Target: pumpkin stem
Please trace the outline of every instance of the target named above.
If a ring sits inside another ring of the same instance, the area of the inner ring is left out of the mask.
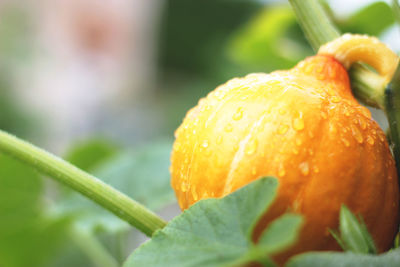
[[[336,39],[320,47],[318,54],[332,56],[337,60],[342,63],[345,68],[349,69],[352,64],[356,62],[361,62],[366,63],[375,69],[379,73],[384,87],[389,83],[393,76],[399,62],[399,57],[391,49],[381,42],[375,37],[371,37],[366,35],[352,34],[347,33]]]

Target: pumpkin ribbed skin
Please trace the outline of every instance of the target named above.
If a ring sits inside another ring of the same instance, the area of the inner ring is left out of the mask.
[[[302,251],[340,249],[327,229],[337,229],[340,206],[345,203],[355,214],[361,214],[380,251],[388,250],[397,231],[399,216],[399,193],[395,165],[383,131],[371,117],[370,112],[356,101],[351,92],[348,74],[339,62],[329,56],[316,55],[301,62],[291,70],[274,72],[270,74],[251,74],[243,78],[235,78],[215,89],[195,107],[188,112],[181,126],[177,129],[171,160],[172,184],[181,208],[185,209],[200,199],[224,196],[260,177],[270,175],[277,177],[280,183],[276,200],[258,224],[254,236],[255,240],[270,221],[289,210],[304,215],[305,221],[298,242],[285,252],[274,257],[279,262],[284,262],[289,256]]]

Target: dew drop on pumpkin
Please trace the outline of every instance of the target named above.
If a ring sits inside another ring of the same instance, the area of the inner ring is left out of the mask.
[[[251,139],[248,143],[246,147],[245,152],[247,155],[251,155],[254,154],[257,148],[258,142],[256,139]]]
[[[307,176],[309,173],[309,166],[308,162],[304,162],[299,164],[299,168],[301,172],[304,176]]]
[[[295,118],[293,122],[293,128],[298,131],[303,130],[304,128],[304,122],[302,118]]]
[[[220,135],[219,135],[216,141],[217,144],[221,144],[223,140],[223,137]]]
[[[286,172],[282,163],[279,165],[278,174],[279,177],[283,177],[286,173]]]
[[[296,145],[299,146],[302,144],[302,140],[299,138],[298,137],[295,141]]]
[[[369,136],[368,135],[366,140],[368,144],[373,145],[374,145],[375,142],[373,137]]]
[[[351,130],[354,138],[355,138],[357,142],[361,144],[364,140],[362,135],[360,131],[357,126],[356,127],[353,123],[351,126]]]
[[[192,187],[191,190],[192,195],[194,200],[197,201],[198,199],[198,195],[195,187]]]
[[[350,146],[350,142],[345,138],[341,138],[341,140],[346,147],[349,147]]]
[[[278,129],[278,133],[281,134],[285,134],[288,130],[289,129],[288,125],[282,124],[281,124]]]
[[[232,124],[228,123],[224,128],[225,132],[232,132],[233,128]]]
[[[204,140],[201,146],[204,148],[207,148],[209,145],[208,141],[206,140]]]
[[[316,166],[314,166],[313,169],[314,173],[319,173],[319,168]]]
[[[241,107],[239,107],[236,112],[233,116],[232,118],[235,120],[240,120],[243,116],[243,108]]]
[[[187,187],[186,183],[183,182],[181,185],[181,190],[182,192],[186,192],[187,191]]]
[[[339,103],[340,102],[340,98],[337,96],[332,96],[331,99],[332,102],[335,103]]]

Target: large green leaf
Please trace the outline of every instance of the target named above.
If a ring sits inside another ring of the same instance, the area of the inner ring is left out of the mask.
[[[94,175],[152,210],[157,210],[175,202],[175,197],[170,185],[169,164],[170,153],[172,146],[172,142],[162,141],[151,144],[142,146],[134,151],[124,152],[116,156],[105,162],[93,171]],[[63,199],[59,201],[56,211],[60,214],[67,212],[68,214],[72,213],[78,215],[77,222],[80,227],[93,230],[98,228],[109,231],[116,231],[130,228],[129,225],[111,213],[105,210],[77,193],[63,195]]]
[[[261,239],[260,245],[253,244],[251,237],[255,224],[266,211],[276,196],[278,181],[273,178],[261,178],[221,199],[208,199],[200,201],[174,219],[164,228],[156,232],[152,239],[133,252],[124,265],[124,267],[144,266],[150,267],[161,266],[178,267],[201,266],[205,267],[218,266],[233,266],[258,261],[269,266],[274,265],[268,257],[268,252],[272,251],[276,252],[288,247],[294,241],[301,223],[298,215],[287,215],[277,219],[277,224],[272,223],[271,227],[267,228]],[[279,243],[278,236],[287,237],[282,239],[291,241]]]
[[[42,186],[42,182],[37,173],[28,167],[4,155],[0,155],[0,259],[0,266],[14,267],[37,266],[41,266],[50,260],[61,244],[66,232],[69,221],[64,217],[57,219],[53,219],[46,217],[43,213],[43,203],[41,203]]]
[[[287,263],[286,267],[306,267],[313,266],[336,267],[396,267],[400,266],[400,249],[396,249],[380,255],[360,254],[353,253],[349,252],[344,253],[336,252],[312,252],[298,255],[294,257]]]

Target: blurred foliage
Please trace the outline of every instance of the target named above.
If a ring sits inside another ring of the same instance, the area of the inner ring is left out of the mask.
[[[343,32],[359,33],[371,35],[378,36],[386,30],[389,26],[393,25],[394,21],[395,21],[394,17],[393,12],[388,4],[384,2],[376,2],[363,8],[348,18],[343,20],[336,19],[335,22],[339,29]]]
[[[70,147],[66,154],[64,158],[72,164],[85,171],[90,171],[94,169],[105,161],[116,155],[118,150],[117,146],[108,141],[99,139],[91,139],[89,140],[80,142]]]
[[[174,194],[170,186],[169,167],[169,159],[172,146],[172,142],[159,141],[148,145],[143,145],[133,151],[123,151],[105,161],[93,169],[92,173],[97,177],[149,208],[153,210],[159,210],[167,205],[175,202]],[[76,216],[76,222],[80,227],[89,231],[94,231],[99,230],[104,231],[115,232],[124,231],[129,228],[128,224],[102,208],[77,193],[73,192],[72,194],[63,194],[57,202],[57,214],[72,214]],[[98,151],[98,146],[91,146],[91,151],[87,146],[80,144],[79,148],[86,147],[86,149],[81,151],[85,154],[90,154]],[[85,163],[86,159],[75,153],[75,159],[79,158],[83,161],[75,161],[79,165]],[[90,140],[88,144],[92,143]]]
[[[43,211],[43,204],[41,199],[43,186],[38,174],[28,167],[8,157],[0,155],[0,198],[0,266],[14,267],[31,266],[40,266],[49,261],[60,246],[62,241],[65,236],[69,221],[64,215],[59,218],[54,219],[47,216]]]
[[[160,31],[160,66],[164,71],[175,72],[182,72],[200,75],[213,75],[219,62],[224,55],[224,51],[226,43],[230,36],[236,29],[253,15],[263,5],[252,1],[199,0],[169,0],[166,4]]]

